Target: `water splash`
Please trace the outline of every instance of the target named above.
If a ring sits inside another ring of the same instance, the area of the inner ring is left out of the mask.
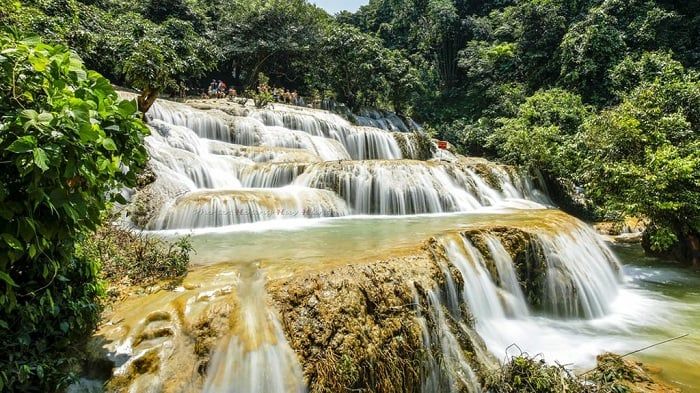
[[[205,393],[305,393],[306,389],[302,371],[296,355],[288,343],[276,315],[266,306],[265,279],[259,270],[243,269],[238,291],[239,307],[233,320],[230,335],[224,338],[213,354],[207,373],[207,377],[203,391]]]

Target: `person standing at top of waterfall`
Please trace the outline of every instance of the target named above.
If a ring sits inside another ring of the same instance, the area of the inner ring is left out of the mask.
[[[218,94],[217,95],[218,98],[222,98],[225,97],[227,89],[227,85],[221,80],[218,81],[217,90]]]
[[[228,89],[228,97],[231,98],[235,98],[237,97],[237,93],[236,89],[233,86]]]
[[[209,88],[208,93],[210,98],[216,96],[218,88],[218,84],[216,80],[214,79],[213,79],[209,86]]]
[[[293,90],[291,94],[291,103],[294,105],[299,105],[299,99],[298,94],[296,90]]]

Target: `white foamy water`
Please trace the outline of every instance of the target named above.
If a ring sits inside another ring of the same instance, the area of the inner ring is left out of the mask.
[[[306,391],[302,370],[295,353],[288,344],[276,315],[266,305],[265,281],[260,271],[242,275],[237,291],[239,306],[234,312],[238,313],[235,324],[228,336],[223,338],[215,350],[208,367],[207,377],[203,391],[205,393],[302,393]]]
[[[155,193],[166,197],[155,205],[148,201],[143,204],[159,210],[149,215],[148,230],[200,229],[289,219],[337,217],[351,215],[402,215],[462,212],[501,207],[540,208],[549,201],[539,193],[526,176],[483,161],[416,161],[403,159],[398,139],[409,157],[418,156],[416,137],[398,132],[408,129],[397,116],[378,127],[353,125],[339,116],[325,111],[281,105],[271,109],[258,109],[219,103],[217,109],[203,110],[168,101],[158,101],[148,113],[152,134],[146,142],[151,158],[151,165],[158,179],[152,187]],[[377,121],[383,119],[376,113],[368,117]]]

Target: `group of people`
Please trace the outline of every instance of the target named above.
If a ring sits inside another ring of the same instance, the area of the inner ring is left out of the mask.
[[[202,94],[204,98],[223,98],[230,97],[235,98],[238,94],[234,87],[227,87],[226,83],[220,80],[213,79],[209,86],[208,91]]]
[[[262,92],[263,90],[272,94],[274,102],[300,106],[305,106],[305,101],[298,93],[296,90],[290,90],[282,88],[272,88],[265,84],[258,86],[258,92]],[[201,98],[234,98],[238,97],[238,93],[234,87],[228,87],[224,81],[213,79],[206,90],[201,91]]]
[[[290,91],[286,89],[278,88],[273,88],[271,92],[276,102],[288,104],[293,105],[298,105],[303,106],[304,102],[303,98],[298,94],[296,90]]]

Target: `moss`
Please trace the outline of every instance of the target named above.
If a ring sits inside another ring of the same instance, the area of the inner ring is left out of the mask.
[[[414,131],[410,136],[414,141],[415,147],[416,145],[417,157],[414,158],[420,160],[428,160],[433,158],[434,151],[436,148],[431,138],[425,133]]]
[[[484,163],[479,162],[473,165],[472,168],[476,174],[480,176],[489,186],[499,191],[502,191],[501,181],[497,175],[492,171],[491,166],[492,164],[484,162]]]
[[[414,304],[410,283],[421,276],[428,283],[432,282],[431,277],[440,277],[440,271],[425,254],[367,264],[353,265],[274,283],[269,289],[280,313],[290,344],[301,359],[311,392],[340,392],[349,390],[388,393],[416,391],[420,387],[423,352],[420,327],[414,317]]]
[[[133,373],[138,374],[154,373],[158,371],[160,366],[160,359],[158,355],[157,351],[149,351],[144,354],[138,358],[133,361],[131,365]]]
[[[655,380],[643,365],[630,359],[625,359],[618,355],[610,353],[607,353],[597,356],[597,367],[590,373],[585,375],[586,382],[595,385],[602,392],[627,393],[669,393],[678,392],[679,390],[668,386]]]
[[[400,150],[403,158],[408,159],[413,159],[412,155],[409,150],[408,147],[406,139],[403,134],[399,133],[392,133],[393,138],[396,142],[399,147]]]

